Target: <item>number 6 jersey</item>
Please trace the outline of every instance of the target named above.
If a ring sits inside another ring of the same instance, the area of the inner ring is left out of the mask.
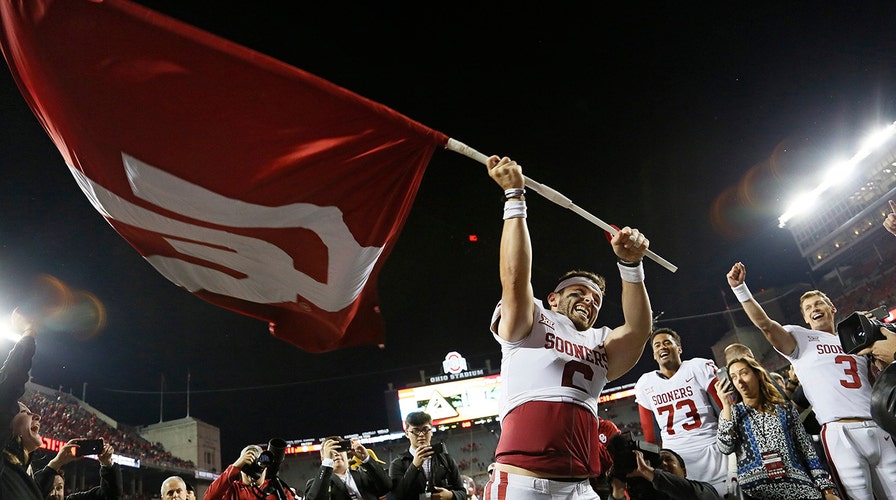
[[[606,383],[607,361],[604,342],[611,330],[605,327],[593,328],[583,332],[577,331],[568,317],[545,308],[540,300],[535,300],[534,324],[529,335],[518,342],[507,342],[496,334],[500,311],[500,303],[492,319],[491,330],[502,349],[500,412],[502,430],[495,456],[498,463],[516,466],[551,477],[577,477],[596,476],[601,473],[601,455],[603,446],[599,439],[597,408],[598,397]]]

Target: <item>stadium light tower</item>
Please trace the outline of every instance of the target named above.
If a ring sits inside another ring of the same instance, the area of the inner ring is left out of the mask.
[[[859,149],[849,160],[835,163],[829,168],[820,184],[810,191],[798,194],[790,204],[785,212],[779,218],[779,227],[783,228],[793,218],[808,211],[815,206],[816,201],[829,189],[848,181],[858,165],[876,151],[886,145],[896,132],[896,121],[888,126],[872,134],[863,141]]]

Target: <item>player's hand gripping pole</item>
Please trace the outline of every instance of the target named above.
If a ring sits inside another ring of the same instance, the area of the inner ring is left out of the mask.
[[[614,236],[618,233],[617,229],[591,214],[575,204],[568,198],[552,188],[524,176],[526,186],[547,199],[562,207],[567,208]],[[454,139],[449,138],[446,149],[457,152],[483,164],[487,164],[488,157],[463,143]],[[677,267],[649,249],[644,254],[649,258],[673,273],[677,271]]]

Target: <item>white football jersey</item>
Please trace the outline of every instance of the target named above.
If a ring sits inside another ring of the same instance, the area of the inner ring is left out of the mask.
[[[817,421],[822,424],[845,418],[871,419],[870,411],[872,386],[869,380],[869,368],[867,358],[845,354],[842,348],[839,336],[794,325],[783,326],[796,340],[797,347],[789,356],[780,353],[790,361],[816,416]]]
[[[712,396],[707,392],[716,377],[717,367],[712,360],[701,358],[694,358],[684,361],[677,372],[669,379],[662,376],[658,370],[642,374],[635,386],[635,397],[638,404],[652,412],[660,431],[663,447],[675,449],[704,448],[707,443],[715,444],[718,419],[712,401]]]
[[[497,335],[497,324],[500,317],[500,302],[493,315],[490,329],[502,348],[502,389],[500,409],[500,418],[519,405],[529,401],[571,402],[586,407],[597,417],[597,400],[606,383],[607,357],[603,342],[612,330],[606,327],[592,328],[583,332],[578,331],[568,317],[545,308],[542,302],[536,299],[532,333],[518,342],[508,342]]]

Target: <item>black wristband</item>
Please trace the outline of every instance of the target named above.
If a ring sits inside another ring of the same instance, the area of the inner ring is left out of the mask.
[[[624,266],[633,268],[638,266],[642,264],[640,260],[635,262],[626,261],[621,259],[617,259],[618,263]]]

